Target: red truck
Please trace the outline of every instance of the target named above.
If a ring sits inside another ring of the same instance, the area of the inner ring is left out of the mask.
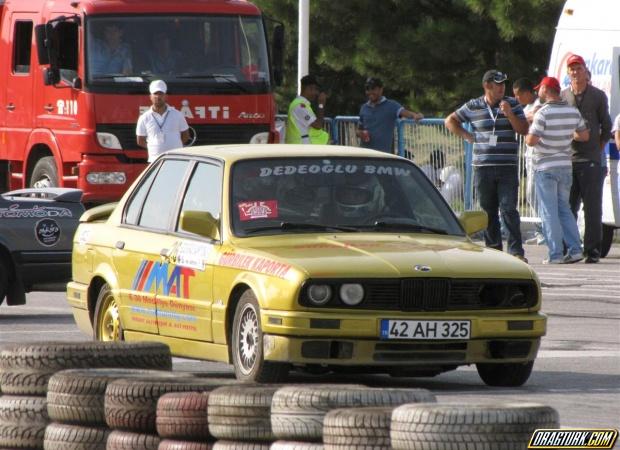
[[[276,141],[274,88],[281,76],[283,39],[282,26],[275,26],[272,50],[268,51],[266,25],[259,9],[246,0],[0,0],[0,190],[52,186],[81,188],[84,203],[99,203],[117,200],[146,165],[148,152],[136,145],[135,127],[140,112],[149,107],[148,86],[153,79],[164,79],[168,86],[168,102],[185,115],[190,126],[191,143],[195,145]]]

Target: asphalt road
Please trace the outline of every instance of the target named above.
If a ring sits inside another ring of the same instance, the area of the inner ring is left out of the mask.
[[[597,264],[578,264],[562,266],[546,266],[541,264],[547,247],[526,246],[526,255],[537,272],[543,284],[543,311],[549,316],[548,333],[543,340],[533,374],[525,386],[513,389],[491,388],[483,385],[474,368],[464,368],[432,378],[413,378],[397,379],[379,375],[355,376],[355,382],[376,386],[401,386],[422,387],[432,390],[441,402],[491,403],[498,402],[538,402],[555,407],[560,413],[561,424],[565,427],[607,427],[620,428],[620,245],[615,244],[609,256]],[[0,343],[12,342],[78,340],[90,339],[76,328],[62,293],[35,292],[28,295],[26,306],[14,307],[0,306]],[[231,368],[223,364],[175,358],[174,369],[223,372],[232,376]],[[353,380],[345,376],[308,376],[294,375],[293,380],[299,382],[345,382]]]

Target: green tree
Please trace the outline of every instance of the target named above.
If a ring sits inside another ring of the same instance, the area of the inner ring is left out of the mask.
[[[481,94],[481,75],[489,68],[496,68],[507,72],[512,80],[526,75],[536,82],[546,70],[555,28],[564,0],[365,0],[347,1],[311,0],[310,35],[310,71],[319,77],[330,95],[327,111],[329,115],[346,114],[356,115],[364,99],[363,84],[366,76],[378,76],[384,80],[386,94],[414,110],[422,111],[428,116],[444,116],[468,99]],[[278,92],[279,111],[285,111],[287,104],[295,94],[297,83],[297,48],[298,0],[254,0],[265,14],[283,22],[286,28],[285,82]]]

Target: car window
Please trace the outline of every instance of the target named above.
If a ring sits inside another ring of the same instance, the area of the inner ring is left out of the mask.
[[[149,190],[160,165],[156,166],[158,167],[152,168],[141,184],[136,188],[127,204],[124,223],[132,225],[137,225],[141,209],[145,198]]]
[[[189,161],[175,160],[165,160],[158,172],[146,197],[138,223],[138,226],[160,230],[167,230],[173,212],[176,201],[179,197],[184,180]]]
[[[215,218],[219,218],[221,210],[222,172],[220,167],[206,163],[198,163],[190,180],[187,191],[183,200],[181,211],[194,211],[209,212]],[[179,226],[177,222],[177,230],[179,230]]]

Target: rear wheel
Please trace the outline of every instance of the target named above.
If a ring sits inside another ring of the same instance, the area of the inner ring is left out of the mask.
[[[614,232],[616,228],[605,224],[603,224],[602,233],[601,256],[603,258],[607,256],[611,248]]]
[[[40,188],[55,187],[59,186],[58,179],[58,172],[53,156],[47,156],[39,159],[34,166],[30,180],[30,187]]]
[[[96,305],[94,319],[94,339],[101,341],[120,341],[124,340],[123,331],[120,320],[119,311],[119,305],[117,300],[112,293],[109,285],[106,282],[100,289]]]
[[[280,363],[265,362],[263,351],[263,335],[260,320],[260,308],[254,294],[251,290],[247,290],[242,295],[236,308],[232,329],[232,356],[235,373],[238,380],[246,382],[278,382],[283,380],[288,372],[288,365]]]
[[[534,361],[524,363],[480,363],[476,364],[478,373],[482,380],[489,386],[506,387],[515,387],[522,386],[528,379],[533,369]]]

